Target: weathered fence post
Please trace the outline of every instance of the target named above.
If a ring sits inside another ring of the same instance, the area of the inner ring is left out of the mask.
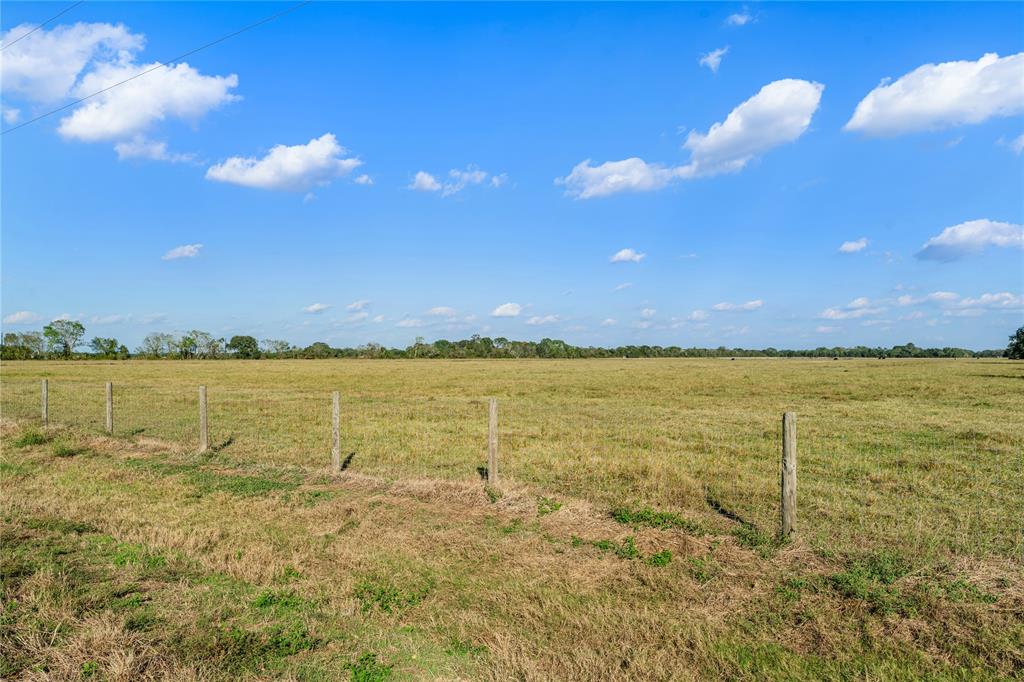
[[[782,538],[786,538],[794,531],[796,520],[796,470],[797,450],[796,417],[795,413],[785,412],[783,416],[782,437],[781,494],[781,526],[780,533]]]
[[[113,399],[112,382],[106,382],[105,388],[106,394],[106,411],[105,428],[107,433],[112,435],[113,431]]]
[[[488,484],[493,485],[497,485],[498,481],[498,433],[497,410],[497,399],[493,397],[489,399],[489,419],[488,442],[488,455],[487,476]]]
[[[209,446],[208,429],[207,406],[207,389],[205,385],[199,386],[199,416],[200,420],[199,447],[199,452],[206,452]]]
[[[341,471],[340,425],[340,395],[338,391],[332,392],[332,445],[331,449],[332,467],[334,471]]]
[[[48,379],[42,379],[41,384],[41,416],[43,427],[48,425]]]

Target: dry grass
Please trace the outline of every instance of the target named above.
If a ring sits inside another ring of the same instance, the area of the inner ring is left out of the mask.
[[[1022,454],[1022,365],[1007,362],[604,361],[556,362],[5,363],[4,415],[24,415],[3,425],[3,669],[0,676],[25,679],[302,679],[737,679],[961,678],[1010,676],[1024,668],[1024,575],[1021,568]],[[95,385],[102,426],[102,380],[160,387],[147,403],[159,424],[187,421],[187,409],[160,412],[159,405],[205,381],[215,396],[251,396],[277,411],[290,385],[325,414],[290,412],[275,425],[237,420],[232,445],[203,457],[154,428],[129,437],[131,412],[120,409],[120,438],[52,427],[43,440],[25,439],[40,374],[52,381]],[[781,548],[771,540],[777,509],[777,417],[784,408],[800,413],[800,536]],[[464,427],[443,424],[443,405],[471,405],[490,393],[502,400],[503,489],[490,498],[474,469],[484,462],[485,409]],[[374,405],[384,421],[349,419],[350,439],[363,443],[346,474],[329,476],[324,434],[299,434],[324,425],[335,386],[354,404]],[[660,527],[616,522],[610,508],[647,506],[673,515]],[[374,441],[393,433],[412,448],[419,466],[411,471]],[[738,514],[747,526],[725,517],[708,502],[708,490],[716,504]],[[67,442],[79,454],[57,457],[52,442]],[[593,427],[579,428],[580,414],[595,416]],[[409,412],[412,401],[430,408]]]

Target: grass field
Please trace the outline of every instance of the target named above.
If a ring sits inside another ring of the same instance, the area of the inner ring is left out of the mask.
[[[442,361],[9,362],[3,365],[3,677],[175,678],[420,679],[981,678],[1013,677],[1024,667],[1024,364],[999,360],[748,360]],[[777,543],[780,416],[785,409],[798,413],[798,534],[787,544]],[[498,397],[502,484],[486,489],[477,470],[486,462],[487,396]],[[342,444],[352,460],[343,475],[329,473],[330,393],[342,392]],[[197,456],[197,385],[209,386],[212,453]],[[103,382],[115,385],[115,437],[103,437]],[[51,429],[39,429],[39,379],[49,378]]]

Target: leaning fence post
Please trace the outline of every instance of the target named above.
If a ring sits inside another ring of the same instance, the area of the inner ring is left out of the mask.
[[[786,538],[794,531],[796,519],[796,460],[797,456],[796,415],[791,412],[785,412],[783,416],[782,439],[781,494],[781,537]]]
[[[338,391],[332,392],[332,446],[331,450],[332,464],[333,471],[341,471],[340,430],[340,395]]]
[[[43,427],[48,425],[48,379],[41,379],[41,416]]]
[[[105,427],[108,434],[113,434],[113,399],[112,382],[106,382],[105,388],[106,396],[106,414]]]
[[[200,421],[199,446],[199,452],[205,452],[208,448],[209,444],[208,433],[207,403],[207,389],[205,385],[199,386],[199,417]]]
[[[498,483],[498,435],[497,412],[497,399],[493,397],[489,399],[489,418],[488,441],[488,457],[487,476],[488,484],[495,485]]]

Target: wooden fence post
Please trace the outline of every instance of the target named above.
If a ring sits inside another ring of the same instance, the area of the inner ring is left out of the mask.
[[[497,485],[498,481],[498,442],[497,399],[493,397],[489,399],[489,418],[487,479],[489,485]]]
[[[42,379],[41,384],[41,416],[43,427],[48,425],[48,379]]]
[[[106,382],[105,388],[106,396],[106,411],[105,428],[107,433],[111,435],[113,434],[113,399],[112,382]]]
[[[333,471],[341,471],[341,465],[340,428],[340,394],[337,390],[332,393],[332,445],[331,449],[332,467]]]
[[[796,520],[796,484],[797,448],[796,417],[795,413],[785,412],[783,416],[782,437],[781,494],[781,525],[780,534],[782,538],[786,538],[794,531]]]
[[[200,420],[199,447],[199,452],[206,452],[209,446],[208,431],[207,404],[207,389],[204,384],[199,387],[199,416]]]

